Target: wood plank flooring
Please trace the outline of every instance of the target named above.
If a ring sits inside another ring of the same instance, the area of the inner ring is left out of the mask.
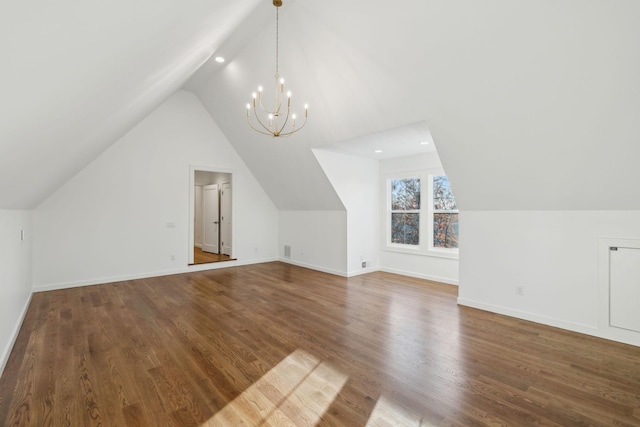
[[[56,291],[35,294],[0,383],[0,426],[411,426],[538,425],[561,426],[640,426],[640,348],[598,339],[456,305],[456,287],[384,273],[374,273],[347,279],[280,263],[262,264]]]
[[[216,254],[205,252],[200,248],[194,246],[194,265],[199,264],[212,263],[217,262],[228,261],[232,260],[229,255],[221,254]]]

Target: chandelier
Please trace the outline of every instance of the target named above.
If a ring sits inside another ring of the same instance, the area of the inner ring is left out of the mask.
[[[247,104],[247,120],[252,129],[262,134],[277,137],[283,137],[288,136],[302,129],[305,125],[307,121],[308,111],[308,105],[304,104],[304,119],[298,127],[296,122],[297,118],[296,114],[291,113],[291,91],[285,93],[284,80],[279,74],[279,19],[278,12],[279,8],[282,4],[282,0],[273,0],[273,4],[276,9],[276,31],[275,58],[276,62],[275,71],[275,102],[273,108],[265,108],[263,101],[263,87],[259,86],[257,92],[253,92],[252,96],[253,98],[251,103]]]

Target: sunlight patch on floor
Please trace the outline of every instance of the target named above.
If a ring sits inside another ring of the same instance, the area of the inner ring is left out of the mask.
[[[421,417],[395,404],[383,396],[380,396],[367,422],[366,427],[393,427],[391,426],[415,427],[428,426],[428,424],[421,423]]]
[[[346,382],[348,377],[334,369],[327,363],[321,361],[305,351],[298,349],[288,356],[206,422],[202,426],[282,426],[315,425],[329,407]]]

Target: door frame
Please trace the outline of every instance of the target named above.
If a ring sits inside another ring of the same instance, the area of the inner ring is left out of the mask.
[[[192,265],[194,261],[194,255],[193,250],[194,246],[195,216],[195,175],[196,171],[211,172],[215,172],[229,174],[229,181],[232,187],[235,188],[234,180],[235,178],[235,169],[213,166],[190,165],[189,170],[189,188],[188,192],[189,196],[188,213],[189,222],[188,239],[189,244],[188,249],[188,264]],[[235,241],[234,237],[236,234],[235,223],[236,213],[234,200],[232,197],[231,204],[231,213],[232,217],[231,234],[232,242]],[[230,258],[235,259],[235,245],[232,244]]]

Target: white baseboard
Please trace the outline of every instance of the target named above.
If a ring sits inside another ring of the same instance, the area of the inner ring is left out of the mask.
[[[287,258],[280,258],[279,261],[294,265],[343,277],[352,277],[375,272],[380,271],[411,277],[433,281],[458,286],[458,281],[442,277],[422,274],[413,272],[395,269],[387,268],[372,267],[348,272],[344,272],[301,262]]]
[[[9,341],[4,349],[0,358],[0,376],[1,376],[7,363],[12,350],[21,328],[29,306],[33,295],[33,290],[30,294],[28,299],[22,310],[18,320],[13,330]]]
[[[419,273],[396,269],[390,268],[382,267],[378,270],[385,272],[411,277],[433,281],[458,286],[458,280],[443,277],[435,276]]]
[[[248,260],[237,260],[220,262],[204,264],[190,265],[185,272],[203,271],[243,266],[257,264],[279,261],[279,259],[275,257],[271,258],[267,258]]]
[[[118,282],[132,280],[141,279],[200,271],[234,267],[255,264],[278,261],[276,257],[243,261],[235,260],[213,263],[192,265],[185,267],[167,270],[152,272],[147,272],[129,275],[107,277],[83,280],[74,282],[67,282],[39,285],[33,286],[33,292],[39,292],[64,289],[87,286]]]
[[[506,307],[493,305],[463,298],[458,298],[457,303],[461,305],[520,319],[575,332],[632,345],[636,346],[640,346],[640,334],[614,328],[607,328],[603,329],[587,325],[569,322],[559,319],[538,315],[532,313],[515,310]]]
[[[319,271],[326,273],[343,277],[348,277],[347,273],[343,271],[340,271],[327,268],[301,262],[286,258],[280,257],[279,261],[289,264],[295,265],[301,267]]]
[[[380,271],[453,285],[458,285],[458,281],[451,279],[396,269],[372,267],[364,269],[347,272],[328,268],[281,257],[282,258],[266,258],[242,261],[237,260],[214,263],[192,265],[180,268],[151,272],[146,272],[128,275],[106,277],[69,282],[65,282],[37,285],[33,286],[33,292],[39,292],[56,290],[110,283],[124,281],[179,274],[197,271],[210,270],[256,264],[278,261],[326,273],[343,277],[351,277]]]
[[[353,277],[366,274],[375,272],[380,271],[380,269],[376,267],[367,267],[369,268],[364,268],[356,270],[351,271],[347,273],[347,277]]]

